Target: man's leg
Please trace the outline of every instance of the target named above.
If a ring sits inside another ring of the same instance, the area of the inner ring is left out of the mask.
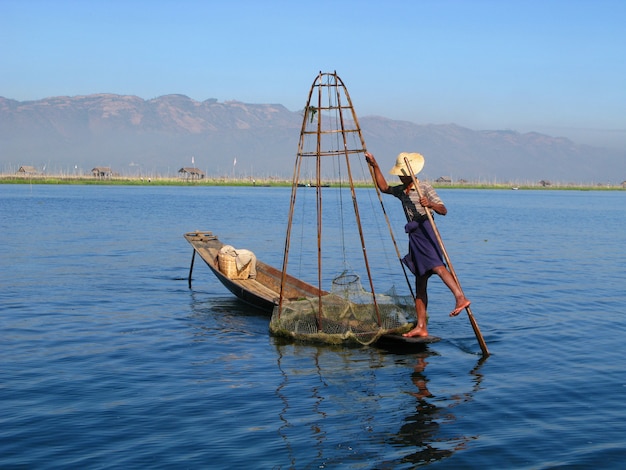
[[[433,268],[433,271],[438,275],[453,294],[456,301],[455,308],[450,312],[450,316],[456,316],[464,309],[468,307],[471,303],[464,295],[462,291],[452,275],[444,265]]]
[[[422,276],[417,276],[416,281],[416,293],[415,304],[417,325],[412,330],[404,334],[405,337],[428,337],[427,322],[427,307],[428,303],[427,286],[428,279],[432,273],[429,273]]]

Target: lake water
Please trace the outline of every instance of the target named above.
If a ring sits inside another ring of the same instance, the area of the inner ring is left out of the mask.
[[[491,354],[484,362],[465,312],[452,320],[447,315],[453,300],[438,279],[430,281],[430,331],[443,339],[425,351],[401,354],[380,349],[285,343],[268,335],[268,319],[235,299],[196,257],[192,289],[187,284],[192,251],[182,234],[195,230],[210,230],[227,243],[252,250],[270,264],[280,264],[289,188],[160,187],[0,185],[0,356],[0,468],[154,468],[397,469],[429,466],[454,469],[623,468],[626,450],[626,192],[581,191],[439,190],[450,212],[437,220],[443,239]],[[392,214],[401,249],[406,243],[400,220]]]

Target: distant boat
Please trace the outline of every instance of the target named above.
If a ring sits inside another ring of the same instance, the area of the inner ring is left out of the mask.
[[[515,187],[517,186],[510,188],[513,190],[519,190],[519,187]]]
[[[314,183],[315,184],[307,183],[297,183],[297,187],[317,187],[318,185]],[[330,185],[325,183],[322,183],[318,186],[321,187],[330,187]]]

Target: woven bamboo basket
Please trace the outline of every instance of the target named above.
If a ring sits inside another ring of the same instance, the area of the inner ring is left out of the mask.
[[[250,272],[251,263],[248,263],[242,270],[238,270],[237,267],[236,258],[230,255],[220,253],[218,256],[218,262],[219,270],[229,278],[235,280],[248,279]]]

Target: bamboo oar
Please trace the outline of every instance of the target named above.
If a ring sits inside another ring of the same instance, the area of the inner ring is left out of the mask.
[[[463,293],[460,283],[450,260],[439,232],[429,208],[425,208],[428,219],[432,226],[448,267],[448,268],[459,288]],[[468,305],[465,309],[481,349],[484,357],[486,357],[490,355],[485,341],[481,333],[477,323],[472,313],[470,306]],[[421,200],[422,194],[419,185],[419,183],[412,170],[408,158],[405,157],[404,160],[412,179],[413,184],[417,191]]]

